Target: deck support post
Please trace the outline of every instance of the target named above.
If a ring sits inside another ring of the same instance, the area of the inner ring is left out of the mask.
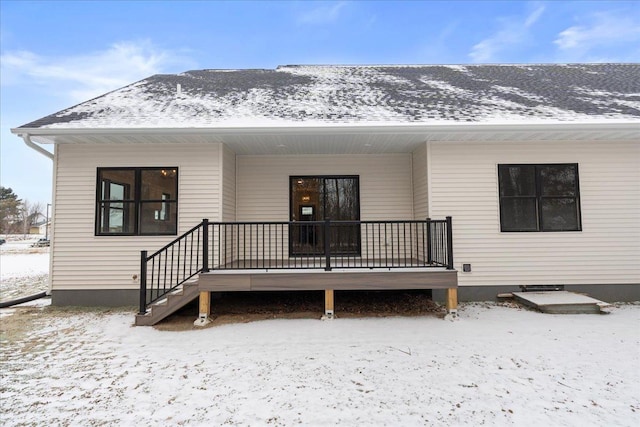
[[[325,290],[325,313],[323,317],[321,318],[326,319],[333,319],[334,317],[334,290],[332,289],[327,289],[329,290]]]
[[[447,314],[453,316],[451,317],[456,317],[457,315],[458,298],[457,293],[457,288],[448,288],[446,294],[446,304]]]
[[[205,326],[211,322],[210,316],[211,310],[211,304],[210,306],[211,299],[211,295],[209,291],[201,291],[199,294],[199,314],[198,319],[194,322],[194,326]]]

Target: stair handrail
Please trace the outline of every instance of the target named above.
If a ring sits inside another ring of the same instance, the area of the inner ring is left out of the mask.
[[[159,300],[201,272],[208,271],[209,219],[204,219],[195,226],[150,255],[146,250],[141,251],[140,266],[139,314],[144,315],[150,305]],[[151,280],[150,287],[148,281],[149,263],[151,263]],[[167,286],[167,270],[169,270],[169,286]],[[156,259],[158,268],[156,276]],[[174,279],[174,267],[176,268]],[[162,287],[159,286],[162,280]],[[166,264],[170,261],[171,265]]]

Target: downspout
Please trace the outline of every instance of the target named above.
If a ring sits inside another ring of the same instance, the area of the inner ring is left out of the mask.
[[[43,155],[47,157],[53,161],[54,157],[54,155],[50,152],[40,146],[36,144],[31,140],[31,136],[28,134],[19,134],[20,137],[22,137],[26,145],[31,148]]]
[[[54,154],[36,144],[31,140],[31,136],[27,133],[22,134],[18,134],[23,140],[28,147],[36,151],[50,159],[54,164],[55,169]],[[51,295],[52,287],[52,283],[51,279],[52,275],[52,258],[50,255],[49,266],[49,287],[47,291],[46,290],[46,295]],[[40,298],[40,294],[31,296],[27,300],[29,301],[33,299]],[[51,211],[52,217],[54,216],[54,210]],[[50,231],[53,233],[53,230]]]

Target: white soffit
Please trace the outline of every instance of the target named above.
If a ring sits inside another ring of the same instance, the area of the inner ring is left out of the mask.
[[[576,141],[592,142],[607,141],[640,141],[640,124],[620,124],[569,126],[571,125],[541,126],[474,126],[470,125],[455,127],[388,127],[368,128],[360,127],[310,128],[299,128],[171,129],[145,129],[79,130],[55,131],[40,129],[14,129],[31,135],[32,141],[43,144],[57,143],[88,144],[106,143],[119,144],[210,143],[224,143],[239,155],[302,154],[355,154],[378,153],[404,153],[411,152],[424,142],[515,142]]]

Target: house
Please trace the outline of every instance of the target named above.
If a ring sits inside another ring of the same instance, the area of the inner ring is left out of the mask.
[[[518,290],[520,286],[562,286],[609,300],[639,300],[640,292],[640,64],[565,64],[561,65],[281,66],[274,70],[203,70],[151,77],[11,130],[31,147],[53,158],[54,166],[51,283],[54,305],[140,305],[141,316],[158,300],[177,306],[199,296],[202,319],[209,313],[209,291],[307,289],[325,290],[327,314],[332,315],[335,289],[428,288],[454,312],[458,300],[493,299],[498,292]],[[54,146],[53,156],[42,145]]]
[[[29,234],[39,234],[47,236],[48,234],[49,227],[51,226],[51,221],[49,220],[43,220],[34,224],[30,227]]]

